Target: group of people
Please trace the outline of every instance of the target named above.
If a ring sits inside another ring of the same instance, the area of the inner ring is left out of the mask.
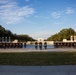
[[[43,44],[42,46],[42,42],[40,42],[39,45],[40,50],[42,50]],[[35,49],[38,49],[38,44],[39,43],[35,42]],[[44,48],[47,49],[47,43],[45,41],[44,46]]]

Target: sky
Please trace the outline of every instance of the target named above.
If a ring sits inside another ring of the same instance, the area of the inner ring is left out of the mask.
[[[76,0],[0,0],[0,26],[1,24],[4,28],[9,30],[15,34],[15,33],[18,34],[27,34],[35,39],[39,38],[43,38],[46,39],[52,35],[54,35],[54,34],[59,32],[61,30],[65,28],[73,28],[76,32]]]

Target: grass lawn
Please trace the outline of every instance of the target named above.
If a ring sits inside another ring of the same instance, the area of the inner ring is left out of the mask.
[[[18,65],[33,66],[43,66],[58,65],[76,65],[76,52],[27,52],[25,53],[0,53],[0,65]]]

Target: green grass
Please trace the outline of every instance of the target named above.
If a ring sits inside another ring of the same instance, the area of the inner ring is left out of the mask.
[[[30,53],[26,52],[28,53],[0,53],[0,65],[18,65],[33,66],[43,66],[58,65],[76,65],[76,52],[28,52]]]

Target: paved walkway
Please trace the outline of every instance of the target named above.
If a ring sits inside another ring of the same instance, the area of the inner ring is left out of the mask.
[[[40,49],[35,50],[37,49],[32,49],[20,48],[14,48],[16,49],[12,48],[14,49],[0,49],[0,52],[76,52],[76,48],[56,48],[47,49],[45,50],[46,49],[38,50]]]
[[[76,75],[76,65],[68,65],[70,66],[67,65],[65,66],[0,66],[0,75]]]
[[[0,75],[76,75],[76,65],[70,65],[56,66],[3,66],[5,65],[2,66],[1,64],[0,69]],[[76,49],[72,48],[71,49],[69,48],[57,48],[59,49],[55,48],[57,49],[51,49],[43,50],[45,49],[41,50],[29,49],[0,49],[0,52],[66,52],[64,51],[72,52],[76,51]]]

